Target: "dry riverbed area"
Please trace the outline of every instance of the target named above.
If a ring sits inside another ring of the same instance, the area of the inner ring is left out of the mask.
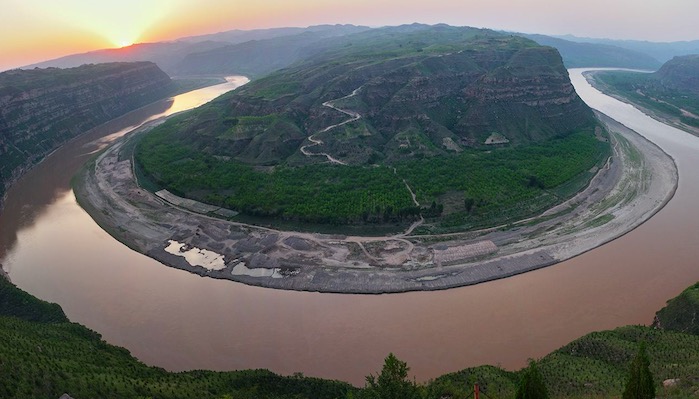
[[[610,132],[614,151],[606,166],[600,169],[587,188],[571,199],[533,218],[491,229],[436,236],[414,236],[406,234],[381,237],[366,237],[281,231],[228,221],[225,211],[176,197],[166,192],[152,193],[140,187],[134,177],[132,160],[122,153],[129,138],[122,139],[101,154],[80,173],[74,184],[79,203],[109,233],[128,246],[167,265],[203,276],[280,289],[344,293],[386,293],[425,290],[437,290],[474,284],[510,276],[552,265],[590,250],[621,236],[643,223],[664,206],[674,194],[678,180],[677,169],[672,159],[655,145],[604,115],[598,115]]]

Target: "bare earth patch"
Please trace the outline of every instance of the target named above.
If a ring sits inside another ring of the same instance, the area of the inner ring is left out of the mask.
[[[75,186],[76,196],[80,203],[103,228],[126,245],[167,265],[205,276],[278,289],[347,293],[383,293],[443,289],[474,284],[515,275],[557,263],[595,248],[620,236],[637,227],[662,208],[673,197],[679,176],[673,160],[655,145],[611,119],[599,115],[611,133],[614,153],[605,167],[601,168],[586,189],[571,199],[533,218],[484,230],[436,236],[411,236],[409,231],[396,236],[378,237],[341,236],[276,230],[232,222],[197,212],[198,204],[183,201],[164,193],[168,201],[141,188],[135,183],[131,159],[120,160],[119,155],[126,141],[122,140],[108,149],[83,171]],[[180,254],[172,254],[172,241],[206,255],[213,253],[221,256],[221,261],[210,258],[205,265],[191,264]]]

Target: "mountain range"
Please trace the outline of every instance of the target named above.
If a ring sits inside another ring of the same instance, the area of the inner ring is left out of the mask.
[[[220,75],[242,74],[254,78],[263,76],[306,59],[336,44],[346,36],[373,29],[365,26],[345,25],[319,25],[302,28],[282,28],[247,30],[234,30],[205,35],[186,37],[167,42],[144,43],[116,49],[107,49],[72,55],[26,66],[25,68],[72,67],[93,63],[111,62],[152,61],[171,76]],[[699,53],[699,41],[663,43],[581,38],[573,36],[551,36],[516,33],[534,40],[540,44],[554,47],[561,53],[566,67],[614,67],[655,70],[664,62],[677,55]]]

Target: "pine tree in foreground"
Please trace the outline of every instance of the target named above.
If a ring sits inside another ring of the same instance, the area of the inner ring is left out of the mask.
[[[548,391],[544,383],[543,378],[538,369],[536,362],[530,360],[529,365],[523,372],[522,378],[518,387],[515,398],[518,399],[548,399],[549,397]]]
[[[386,358],[381,373],[377,376],[371,375],[366,378],[367,383],[366,388],[360,393],[360,398],[365,399],[417,399],[421,396],[419,389],[415,383],[409,379],[408,374],[409,368],[406,363],[396,358],[394,354],[390,353]]]
[[[655,398],[655,387],[652,375],[649,368],[650,362],[646,350],[645,342],[641,342],[638,352],[631,364],[629,378],[626,384],[622,399],[651,399]]]

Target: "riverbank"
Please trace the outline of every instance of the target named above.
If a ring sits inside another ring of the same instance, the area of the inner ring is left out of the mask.
[[[500,228],[440,236],[402,236],[370,237],[330,235],[284,231],[231,222],[178,207],[139,187],[135,181],[128,141],[121,141],[105,151],[75,181],[75,193],[81,205],[107,232],[131,248],[167,265],[203,276],[240,282],[251,285],[290,290],[370,294],[438,290],[480,283],[503,278],[552,265],[586,252],[623,235],[645,222],[671,199],[677,187],[677,169],[672,159],[655,145],[609,118],[599,115],[611,133],[615,153],[582,193],[536,217]],[[222,258],[222,263],[213,263],[205,259]]]
[[[663,112],[657,109],[653,109],[633,101],[609,85],[596,78],[595,75],[600,72],[606,72],[603,70],[583,72],[583,75],[592,87],[607,95],[620,101],[633,106],[648,116],[662,123],[684,131],[695,136],[699,137],[699,128],[689,125],[684,123],[676,117]]]
[[[14,367],[0,374],[0,386],[4,397],[25,397],[28,391],[34,397],[59,398],[65,393],[77,397],[101,397],[106,392],[118,397],[133,398],[149,395],[161,398],[221,398],[232,393],[246,397],[260,395],[259,387],[264,386],[264,398],[337,398],[359,393],[361,384],[306,376],[301,373],[282,375],[263,369],[244,369],[222,372],[203,370],[172,372],[144,364],[123,348],[103,341],[100,335],[78,323],[70,322],[59,305],[41,301],[0,278],[0,338],[0,356]],[[582,336],[536,361],[552,398],[586,397],[591,398],[617,396],[623,391],[628,365],[640,342],[647,342],[651,369],[662,398],[687,398],[697,389],[696,368],[699,356],[699,335],[685,333],[686,329],[694,326],[693,314],[697,305],[687,298],[695,287],[691,287],[656,314],[656,321],[664,320],[653,327],[627,326],[610,331],[600,331]],[[463,369],[463,364],[457,371],[453,370],[429,380],[418,380],[425,393],[424,398],[434,399],[452,395],[467,397],[473,383],[478,382],[494,397],[513,397],[523,370],[511,370],[485,365]],[[379,359],[364,365],[364,374],[374,373],[380,368]],[[663,325],[670,317],[673,322],[673,326]],[[613,357],[606,356],[611,350],[618,355]],[[52,367],[45,369],[45,363],[53,363]],[[48,352],[37,348],[52,348]]]

